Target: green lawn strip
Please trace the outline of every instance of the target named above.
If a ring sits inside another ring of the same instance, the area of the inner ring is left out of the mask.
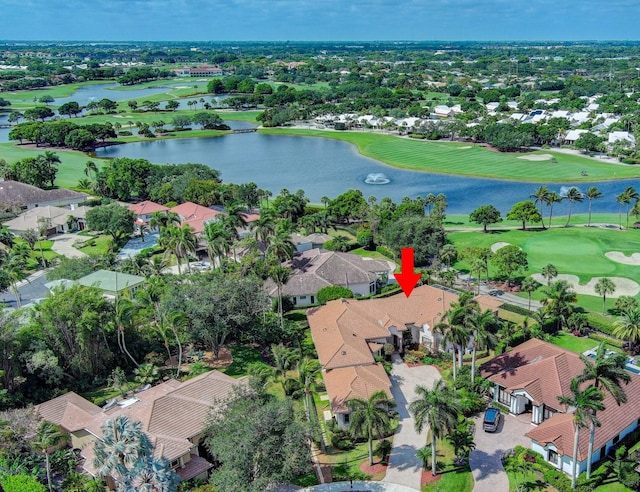
[[[253,363],[260,362],[264,362],[260,353],[254,348],[245,345],[235,344],[229,346],[229,348],[233,357],[233,361],[227,368],[220,370],[228,375],[236,378],[248,375],[248,366]]]
[[[519,181],[546,182],[587,181],[610,180],[637,177],[640,171],[632,166],[609,164],[577,155],[561,153],[548,150],[533,152],[552,155],[558,162],[544,161],[529,161],[518,158],[530,154],[493,152],[483,147],[458,142],[413,140],[389,135],[367,132],[342,132],[291,128],[279,129],[259,129],[260,133],[323,137],[345,141],[356,145],[362,155],[376,159],[394,167],[427,172]],[[587,171],[587,176],[582,175],[582,171]]]
[[[615,482],[607,483],[603,484],[594,489],[594,492],[633,492],[633,490],[627,487],[620,482],[614,481]]]
[[[5,92],[2,96],[5,100],[9,100],[12,104],[21,103],[32,107],[36,105],[42,105],[43,103],[34,102],[34,98],[38,99],[47,95],[56,98],[61,98],[68,97],[75,93],[79,88],[92,85],[113,83],[113,80],[101,80],[97,81],[81,82],[48,87],[33,90],[9,92]]]
[[[122,137],[118,137],[116,141],[124,143],[147,142],[157,140],[175,139],[194,138],[205,138],[218,137],[229,133],[228,131],[212,130],[185,130],[187,131],[161,133],[157,133],[155,138],[151,138],[135,135]]]
[[[550,337],[549,341],[555,345],[560,347],[580,354],[585,352],[598,346],[599,342],[598,342],[587,337],[578,337],[568,333],[560,332]]]
[[[55,150],[62,163],[58,166],[58,171],[56,179],[56,185],[65,188],[72,188],[77,186],[79,179],[86,178],[84,171],[86,162],[90,160],[94,161],[99,168],[103,166],[104,159],[90,157],[83,153],[78,151],[66,150]],[[35,157],[50,149],[44,148],[28,148],[5,143],[0,145],[0,159],[4,159],[9,163],[28,157]]]
[[[469,492],[473,489],[474,481],[469,465],[457,466],[453,464],[455,457],[451,444],[446,440],[438,440],[436,446],[438,463],[445,466],[438,468],[438,472],[441,478],[434,482],[423,487],[421,492],[451,491],[462,492]],[[426,470],[431,470],[431,462]],[[430,436],[427,441],[430,442]]]
[[[520,490],[525,490],[533,492],[556,492],[555,488],[545,482],[542,478],[541,474],[528,470],[524,472],[518,472],[517,475],[512,472],[506,472],[509,480],[509,492],[516,492]]]
[[[370,258],[378,260],[389,260],[391,259],[382,254],[376,251],[367,250],[361,247],[348,252],[363,257]]]
[[[88,237],[85,240],[85,237],[79,238],[79,241],[87,241],[90,243],[86,246],[81,248],[76,248],[80,251],[90,256],[94,256],[101,257],[105,256],[111,248],[113,242],[113,238],[109,235],[100,235],[92,238]]]
[[[120,397],[120,392],[116,389],[110,386],[91,391],[81,394],[81,396],[90,401],[96,405],[100,406],[113,398]],[[125,393],[132,390],[141,385],[134,381],[129,381],[127,385],[123,390]]]
[[[449,230],[464,229],[470,228],[476,230],[481,230],[482,226],[478,224],[470,222],[468,214],[448,214],[443,222],[444,227]],[[591,219],[591,224],[609,224],[618,225],[620,218],[618,214],[606,213],[593,213]],[[519,221],[507,220],[503,217],[503,221],[497,224],[493,224],[488,226],[487,234],[502,230],[514,228],[521,228],[523,224]],[[588,213],[573,214],[571,217],[570,226],[581,225],[585,225],[589,223]],[[561,228],[567,223],[567,216],[554,215],[552,218],[552,229]],[[543,207],[545,227],[548,227],[548,209]],[[528,224],[526,228],[541,228],[541,223],[536,224]],[[622,220],[623,228],[626,224],[626,219],[624,214],[622,214]],[[632,217],[630,217],[630,225],[636,220]],[[588,204],[583,204],[584,208],[588,207]],[[523,201],[529,197],[522,197]]]

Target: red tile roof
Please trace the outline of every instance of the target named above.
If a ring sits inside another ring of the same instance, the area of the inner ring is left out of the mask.
[[[146,200],[135,204],[129,205],[128,210],[139,216],[142,215],[149,215],[155,212],[165,212],[169,210],[168,208],[164,206],[154,202]]]
[[[215,219],[222,212],[206,207],[190,202],[186,202],[170,209],[171,212],[174,212],[180,216],[183,224],[186,223],[193,227],[194,233],[198,234],[203,232],[205,223]]]

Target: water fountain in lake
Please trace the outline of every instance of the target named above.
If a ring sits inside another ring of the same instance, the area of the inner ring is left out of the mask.
[[[386,177],[387,176],[383,173],[369,173],[364,181],[366,184],[375,185],[382,185],[390,183],[390,179]]]

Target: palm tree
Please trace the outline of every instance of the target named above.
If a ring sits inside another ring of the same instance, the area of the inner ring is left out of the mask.
[[[135,312],[135,305],[130,300],[117,297],[116,296],[114,313],[115,317],[114,321],[116,326],[118,345],[122,353],[126,355],[134,364],[138,368],[139,364],[133,356],[129,352],[126,345],[126,338],[125,333],[127,328],[131,326]]]
[[[623,194],[625,199],[624,203],[626,204],[626,224],[627,230],[629,227],[629,220],[630,204],[633,199],[637,203],[640,198],[640,194],[636,191],[634,187],[630,186],[624,190]]]
[[[573,408],[574,438],[572,466],[571,481],[572,488],[576,488],[577,474],[578,450],[580,431],[581,429],[586,427],[588,423],[595,426],[600,425],[595,416],[595,412],[599,410],[604,410],[603,395],[598,389],[593,386],[588,386],[585,390],[580,390],[580,381],[576,378],[571,381],[571,395],[560,395],[557,397],[560,404]]]
[[[544,202],[546,202],[549,192],[548,188],[545,186],[541,186],[535,190],[533,194],[529,197],[535,199],[535,205],[540,205],[540,213],[543,230],[545,228],[542,211],[542,206]]]
[[[629,343],[630,348],[640,341],[640,308],[635,308],[626,311],[616,320],[614,321],[613,325],[612,334],[620,339],[627,340]]]
[[[291,275],[291,270],[285,266],[279,265],[272,267],[269,271],[269,277],[273,280],[277,287],[278,303],[278,315],[282,327],[284,322],[283,317],[282,289],[289,279]]]
[[[178,347],[178,362],[176,370],[176,377],[180,376],[181,367],[183,354],[183,350],[181,340],[181,336],[184,332],[190,322],[188,318],[183,312],[173,311],[166,315],[168,324],[176,340],[176,343]]]
[[[622,209],[622,205],[630,202],[630,199],[626,196],[625,192],[623,192],[615,196],[617,202],[619,206],[619,229],[622,230],[621,213]]]
[[[559,196],[556,192],[552,191],[550,191],[547,196],[545,200],[545,202],[549,208],[549,228],[551,228],[552,219],[553,205],[556,203],[560,203],[563,199],[563,197]]]
[[[447,386],[443,379],[441,379],[436,382],[431,390],[421,385],[416,386],[416,393],[419,398],[409,404],[409,410],[414,417],[416,430],[420,433],[426,424],[431,429],[431,453],[432,475],[437,475],[436,462],[436,451],[437,439],[441,438],[448,432],[456,428],[458,420],[458,415],[462,413],[455,393]]]
[[[542,302],[545,307],[548,311],[556,320],[556,327],[559,331],[561,323],[566,323],[568,316],[572,313],[573,309],[571,304],[576,302],[577,298],[576,294],[565,280],[560,280],[543,289],[545,297]]]
[[[568,219],[565,228],[569,225],[571,217],[572,211],[572,204],[575,202],[582,202],[584,198],[583,194],[575,187],[570,187],[566,192],[564,196],[569,202],[569,208]]]
[[[269,237],[269,243],[267,247],[267,254],[273,254],[282,262],[289,259],[292,259],[294,254],[295,248],[290,238],[290,233],[283,231],[276,231],[275,235]]]
[[[476,353],[478,347],[484,347],[491,348],[495,347],[497,340],[491,329],[497,326],[499,322],[493,312],[489,310],[482,311],[478,306],[466,320],[473,334],[472,351],[471,378],[472,385],[475,381],[476,367]]]
[[[350,412],[350,428],[353,433],[357,435],[364,435],[368,440],[369,464],[373,466],[373,438],[380,437],[388,431],[392,419],[391,417],[390,410],[395,407],[395,402],[389,397],[385,391],[379,390],[372,394],[368,400],[357,398],[350,399],[346,401],[346,405]]]
[[[474,450],[476,446],[474,441],[472,432],[469,429],[466,419],[463,419],[463,422],[458,425],[456,429],[452,430],[447,437],[448,440],[454,449],[454,453],[457,459],[465,460],[468,456],[470,451]]]
[[[588,227],[590,227],[591,221],[592,201],[596,199],[602,198],[603,193],[599,191],[597,187],[592,186],[588,188],[587,192],[583,195],[589,200]]]
[[[318,418],[317,409],[315,405],[314,396],[317,395],[320,385],[318,380],[321,370],[321,366],[317,359],[312,359],[308,357],[304,357],[297,363],[298,381],[300,390],[303,394],[306,413],[309,425],[314,433],[318,427]],[[321,435],[319,440],[324,451],[324,440]]]
[[[223,223],[216,221],[212,221],[205,224],[204,229],[204,235],[207,246],[207,254],[214,265],[216,257],[220,265],[230,250],[233,241]]]
[[[98,173],[98,168],[95,162],[94,162],[90,160],[85,163],[84,173],[87,177],[91,179],[95,179],[95,177]]]
[[[614,282],[610,279],[606,277],[603,277],[599,279],[594,288],[595,292],[599,295],[603,297],[603,303],[602,314],[605,315],[606,297],[608,294],[612,294],[616,291],[616,286]]]
[[[596,350],[595,359],[592,359],[581,354],[580,358],[585,365],[584,372],[578,377],[579,383],[589,382],[597,389],[612,396],[618,405],[628,402],[626,393],[622,387],[622,383],[628,384],[631,379],[629,373],[625,370],[626,362],[625,354],[619,353],[608,354],[605,343],[603,341]],[[587,465],[587,479],[589,479],[591,474],[591,466],[595,436],[595,422],[591,422]]]
[[[141,422],[129,420],[128,416],[118,416],[113,419],[107,419],[102,428],[102,438],[95,441],[94,448],[94,460],[93,464],[99,477],[112,476],[120,482],[125,481],[138,464],[151,456],[153,447],[151,442],[143,431]]]
[[[549,286],[551,282],[551,278],[552,279],[558,276],[558,271],[556,267],[552,264],[548,263],[545,267],[544,266],[541,273],[543,277],[547,280],[547,286]]]
[[[56,447],[61,442],[64,437],[59,427],[47,421],[43,421],[38,428],[35,438],[31,445],[43,453],[45,457],[45,461],[47,482],[49,492],[52,492],[51,473],[50,459],[49,458],[51,448]]]
[[[536,281],[533,277],[529,276],[522,281],[520,291],[527,293],[528,297],[528,310],[531,311],[531,294],[537,290],[541,285],[540,283]]]
[[[269,237],[275,235],[275,223],[273,218],[270,213],[266,212],[261,214],[260,218],[250,224],[250,228],[254,231],[256,241],[266,244]]]
[[[456,259],[458,254],[456,249],[454,245],[450,244],[445,244],[440,251],[440,259],[447,265],[447,269],[449,269],[452,261],[453,263]]]

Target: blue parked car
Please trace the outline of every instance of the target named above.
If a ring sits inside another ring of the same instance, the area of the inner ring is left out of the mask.
[[[490,407],[485,411],[483,423],[483,430],[486,432],[494,432],[498,429],[502,416],[500,410],[496,408]]]

